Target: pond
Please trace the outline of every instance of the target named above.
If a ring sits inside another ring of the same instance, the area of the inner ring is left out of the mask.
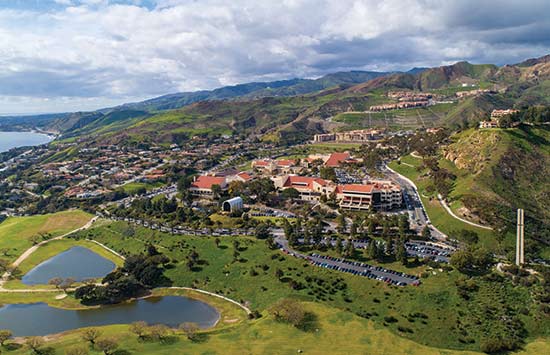
[[[144,321],[150,324],[164,324],[174,328],[184,322],[193,322],[202,328],[208,328],[214,326],[219,318],[219,314],[215,308],[203,302],[179,296],[165,296],[163,297],[153,297],[126,303],[85,310],[68,310],[51,307],[44,303],[24,304],[10,304],[0,307],[0,329],[10,329],[14,336],[40,336],[59,333],[65,331],[84,327],[131,323],[135,321]]]
[[[115,269],[116,265],[111,261],[99,255],[87,248],[75,246],[43,262],[35,267],[23,276],[22,282],[27,285],[47,284],[49,280],[56,277],[65,278],[72,278],[76,281],[81,281],[86,279],[103,277]]]

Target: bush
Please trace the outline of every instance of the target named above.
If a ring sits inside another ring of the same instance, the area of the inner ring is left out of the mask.
[[[272,306],[270,312],[274,316],[276,320],[289,323],[293,325],[298,328],[303,325],[306,317],[306,313],[302,305],[298,301],[291,299],[282,299]]]

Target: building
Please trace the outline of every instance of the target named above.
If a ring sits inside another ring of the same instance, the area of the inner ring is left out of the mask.
[[[272,178],[277,189],[282,190],[293,188],[299,193],[300,199],[307,201],[319,201],[323,195],[328,199],[334,194],[340,208],[352,210],[367,210],[372,207],[376,209],[387,210],[400,207],[402,203],[402,194],[401,187],[397,184],[390,181],[372,181],[365,184],[350,184],[338,185],[332,182],[320,178],[288,175]]]
[[[340,208],[352,210],[366,210],[372,208],[383,210],[389,210],[402,206],[402,194],[401,187],[397,184],[390,181],[373,181],[366,184],[352,184],[338,185],[336,189],[336,198],[339,203]]]
[[[389,110],[402,109],[420,107],[425,107],[429,105],[429,101],[405,101],[403,102],[393,103],[378,105],[370,106],[369,110],[372,111],[376,112]]]
[[[189,191],[195,196],[203,197],[212,198],[214,194],[213,191],[213,186],[218,185],[222,190],[226,190],[228,186],[227,182],[226,177],[211,176],[207,175],[203,175],[195,178],[194,182],[190,185]]]
[[[387,93],[388,98],[400,101],[428,101],[428,100],[433,98],[434,95],[431,93],[418,92],[410,91],[391,91]]]
[[[502,110],[494,109],[491,113],[491,118],[492,120],[496,120],[505,116],[511,115],[516,113],[520,111],[519,110],[511,109]]]
[[[485,129],[490,128],[498,128],[499,126],[499,121],[497,120],[492,120],[488,121],[480,121],[479,126],[479,128]]]
[[[330,142],[335,142],[358,143],[367,142],[377,140],[383,138],[383,131],[374,129],[367,129],[363,130],[354,130],[350,131],[333,133],[323,134],[318,134],[314,135],[313,143]]]
[[[339,167],[344,164],[354,164],[360,161],[352,157],[349,152],[336,152],[331,154],[313,154],[308,157],[302,161],[302,164],[307,167],[309,167],[315,162],[321,161],[324,166],[331,167]]]
[[[229,212],[231,213],[238,212],[242,211],[244,206],[243,199],[240,197],[235,197],[230,199],[223,202],[222,206],[222,210],[225,212]]]
[[[291,175],[287,175],[285,176],[280,176],[272,179],[276,188],[283,190],[293,188],[299,192],[300,199],[307,201],[319,201],[321,196],[333,191],[334,187],[329,186],[333,183],[320,178]]]
[[[487,93],[491,94],[496,92],[488,89],[477,89],[475,90],[459,91],[455,93],[456,97],[458,98],[462,98],[472,96],[476,96],[481,95]]]
[[[281,159],[277,160],[266,159],[262,160],[257,160],[252,163],[252,168],[253,168],[263,173],[272,175],[279,174],[291,174],[296,172],[300,168],[298,165],[296,160],[290,159]]]

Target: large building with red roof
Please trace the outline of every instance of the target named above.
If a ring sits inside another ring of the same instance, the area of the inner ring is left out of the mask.
[[[218,185],[223,190],[227,189],[228,185],[226,177],[222,177],[206,175],[202,175],[195,178],[189,189],[192,194],[196,196],[207,197],[213,197],[213,186]]]
[[[340,208],[352,210],[367,210],[371,207],[377,209],[388,210],[400,207],[402,203],[402,194],[401,187],[396,183],[389,181],[372,181],[365,184],[336,184],[330,181],[314,177],[309,177],[290,175],[273,178],[276,188],[282,190],[293,188],[298,191],[301,199],[307,201],[319,201],[323,195],[327,198],[334,194],[338,203]]]
[[[272,174],[270,175],[279,174],[289,174],[297,172],[300,168],[298,165],[296,160],[290,159],[280,159],[278,160],[264,159],[262,160],[257,160],[252,163],[252,167],[257,170],[263,173]]]

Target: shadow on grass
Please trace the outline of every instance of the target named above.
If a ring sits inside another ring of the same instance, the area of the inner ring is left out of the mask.
[[[124,349],[120,349],[115,351],[111,354],[114,355],[129,355],[132,353],[129,351]]]
[[[319,320],[317,315],[311,312],[306,312],[304,318],[302,322],[297,328],[305,332],[314,332],[318,329],[320,328]]]
[[[7,343],[2,347],[8,351],[14,351],[19,349],[23,347],[23,344],[15,343]]]
[[[189,339],[194,343],[204,343],[208,341],[209,339],[209,335],[206,333],[197,333],[199,334],[195,334],[192,339]]]

